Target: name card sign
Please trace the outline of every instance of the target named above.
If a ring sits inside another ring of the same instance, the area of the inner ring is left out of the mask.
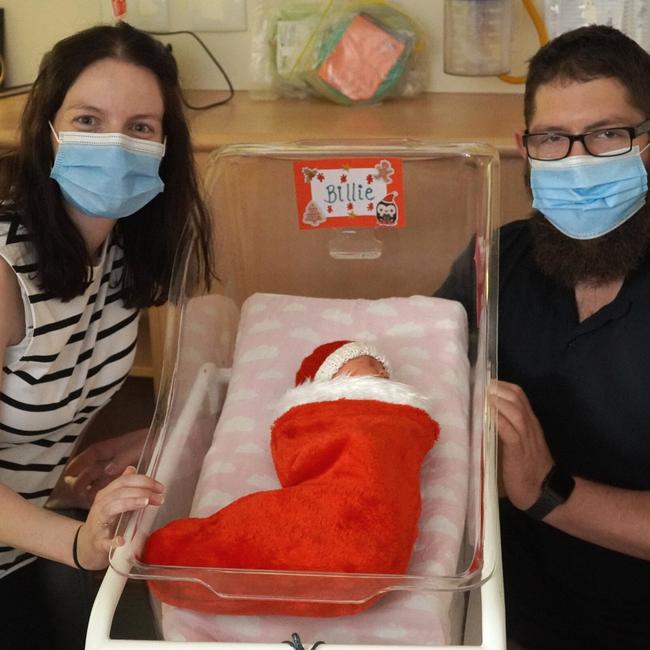
[[[294,175],[300,229],[402,227],[405,223],[402,167],[401,158],[376,158],[328,159],[294,162]]]

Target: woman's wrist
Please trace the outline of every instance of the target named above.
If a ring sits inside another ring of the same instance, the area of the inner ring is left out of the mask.
[[[107,555],[99,554],[94,547],[94,542],[92,538],[91,526],[86,522],[84,522],[77,527],[73,541],[72,548],[72,557],[74,566],[83,571],[94,571],[103,569],[108,564],[107,559]]]

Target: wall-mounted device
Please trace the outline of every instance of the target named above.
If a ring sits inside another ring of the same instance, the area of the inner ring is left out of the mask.
[[[493,76],[508,73],[511,67],[510,56],[512,36],[512,0],[445,0],[444,15],[444,71],[448,74],[464,76]]]
[[[246,0],[100,0],[102,21],[111,22],[116,18],[122,18],[135,27],[148,31],[165,31],[188,30],[199,32],[216,32],[245,31],[247,27]]]
[[[526,75],[510,75],[513,28],[513,0],[445,0],[444,11],[444,71],[448,74],[463,76],[498,76],[502,81],[513,84],[525,83]],[[545,44],[548,40],[547,30],[533,0],[520,0],[537,31],[540,46]]]
[[[189,11],[192,23],[191,27],[194,31],[211,32],[244,31],[247,29],[246,10],[246,0],[189,0]]]

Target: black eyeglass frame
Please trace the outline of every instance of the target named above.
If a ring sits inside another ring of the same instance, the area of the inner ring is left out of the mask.
[[[627,153],[632,149],[634,139],[644,133],[650,132],[650,118],[646,118],[644,122],[636,126],[620,127],[609,127],[590,131],[579,134],[571,134],[557,131],[539,132],[530,132],[526,129],[522,137],[523,143],[528,156],[532,159],[546,161],[555,161],[564,159],[570,155],[574,142],[580,141],[588,154],[597,157],[613,157]],[[597,154],[591,152],[585,140],[585,138],[596,133],[604,132],[612,130],[626,131],[630,138],[630,144],[628,149],[611,154]],[[555,135],[564,137],[568,139],[569,143],[567,151],[564,156],[557,158],[538,158],[530,154],[528,147],[528,139],[533,136],[538,136],[540,135]]]

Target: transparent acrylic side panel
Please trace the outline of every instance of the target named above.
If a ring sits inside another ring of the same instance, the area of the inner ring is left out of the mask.
[[[456,590],[474,587],[489,577],[493,567],[484,561],[483,520],[486,472],[494,471],[493,427],[489,420],[485,388],[494,371],[496,320],[495,276],[497,251],[491,216],[497,212],[498,158],[493,149],[480,145],[440,145],[418,142],[361,142],[345,145],[312,144],[226,147],[212,155],[207,183],[213,215],[219,280],[210,294],[189,297],[186,284],[195,258],[190,244],[179,252],[175,281],[175,307],[170,311],[162,390],[140,468],[167,484],[166,504],[123,519],[119,527],[130,547],[130,562],[114,568],[133,577],[201,583],[217,597],[362,603],[381,593],[398,590]],[[164,567],[144,564],[138,560],[146,536],[167,522],[190,514],[195,487],[227,392],[241,306],[255,292],[313,297],[374,299],[395,296],[432,295],[448,273],[451,265],[475,235],[477,246],[479,324],[469,355],[471,363],[470,456],[464,537],[456,572],[440,574],[433,570],[413,575],[337,574],[241,570],[204,567]],[[293,161],[301,160],[389,155],[403,160],[406,228],[349,231],[299,229],[293,182]]]
[[[220,283],[215,281],[212,294],[194,287],[197,271],[195,267],[197,244],[195,236],[189,233],[180,243],[175,259],[170,299],[166,306],[163,372],[154,414],[138,465],[138,471],[155,477],[166,486],[165,507],[148,508],[133,515],[123,515],[118,523],[117,534],[123,534],[130,553],[110,554],[111,565],[121,573],[128,574],[133,570],[128,557],[136,557],[149,534],[169,521],[189,513],[204,457],[211,442],[227,389],[238,323],[239,311],[234,302],[224,295]]]
[[[348,149],[359,157],[377,155],[401,157],[403,161],[406,228],[363,230],[354,232],[326,229],[310,231],[299,230],[292,165],[295,160],[346,156],[344,147],[316,148],[300,147],[283,154],[243,146],[224,149],[215,160],[212,178],[208,181],[213,188],[212,203],[218,211],[216,238],[219,246],[219,256],[228,273],[226,281],[237,303],[255,292],[272,292],[319,297],[364,298],[413,295],[431,295],[445,278],[454,259],[469,244],[469,239],[488,219],[487,209],[494,192],[491,188],[498,162],[493,151],[478,146],[473,153],[463,149],[422,147],[414,144]],[[378,247],[382,250],[380,258],[372,259]],[[354,253],[347,259],[342,259],[347,249]]]

